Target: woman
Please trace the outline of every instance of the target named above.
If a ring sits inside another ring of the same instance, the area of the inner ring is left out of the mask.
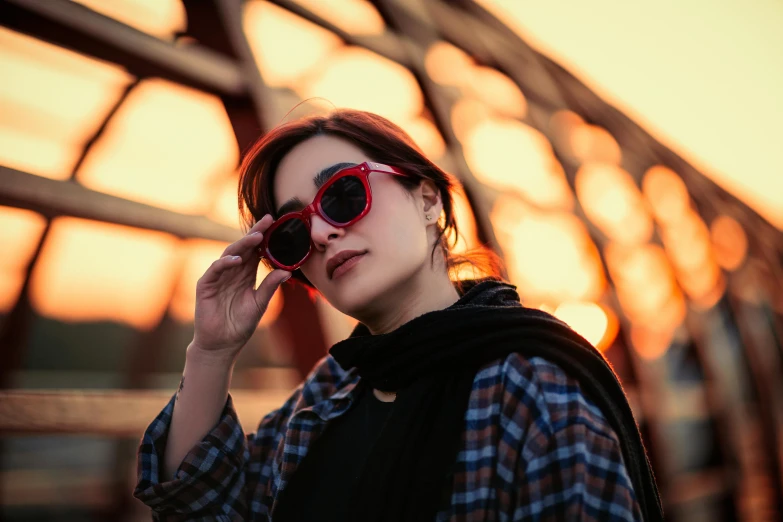
[[[312,117],[282,125],[261,138],[242,161],[239,204],[249,233],[226,249],[198,281],[194,339],[188,347],[183,380],[179,390],[146,431],[139,450],[139,482],[134,494],[151,507],[158,520],[353,520],[661,520],[660,501],[632,415],[618,382],[602,357],[588,343],[550,315],[522,307],[514,287],[495,278],[456,282],[448,276],[461,261],[450,252],[446,238],[455,234],[451,178],[427,158],[401,129],[375,114],[340,109],[326,117]],[[290,277],[322,294],[336,308],[360,322],[350,337],[332,347],[281,408],[263,417],[256,434],[245,437],[227,392],[234,361],[260,320],[275,289]],[[255,291],[253,285],[260,256],[273,269]]]

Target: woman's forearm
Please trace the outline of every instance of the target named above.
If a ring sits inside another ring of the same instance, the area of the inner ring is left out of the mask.
[[[192,344],[187,347],[185,367],[175,403],[164,458],[163,480],[171,480],[187,453],[213,429],[219,420],[227,399],[235,361],[213,356]]]

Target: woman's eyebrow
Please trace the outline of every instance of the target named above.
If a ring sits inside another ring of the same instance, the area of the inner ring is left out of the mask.
[[[298,197],[294,197],[285,202],[277,211],[277,218],[287,213],[301,209],[305,206],[302,201]]]
[[[337,173],[343,169],[357,165],[357,163],[342,162],[327,167],[318,172],[313,178],[313,182],[316,188],[319,189],[332,177]],[[278,217],[293,211],[300,210],[306,206],[298,197],[293,197],[281,205],[277,211],[277,215]]]

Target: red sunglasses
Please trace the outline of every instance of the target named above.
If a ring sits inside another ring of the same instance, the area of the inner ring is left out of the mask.
[[[288,271],[296,270],[307,260],[313,248],[310,227],[311,215],[316,214],[335,227],[343,228],[352,225],[364,217],[370,210],[372,203],[372,193],[368,178],[370,172],[376,172],[400,176],[408,176],[397,168],[378,163],[366,162],[359,165],[342,169],[332,177],[320,188],[311,204],[300,211],[286,213],[275,221],[266,232],[260,247],[261,254],[278,268]]]

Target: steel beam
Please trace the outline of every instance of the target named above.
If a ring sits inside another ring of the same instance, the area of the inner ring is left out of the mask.
[[[379,35],[361,35],[349,33],[341,28],[292,0],[268,0],[271,2],[291,12],[308,21],[333,33],[347,44],[365,48],[383,57],[407,67],[411,66],[408,53],[394,33],[388,31]]]
[[[195,45],[179,46],[151,36],[70,0],[4,0],[0,5],[0,24],[39,39],[80,53],[90,57],[122,66],[137,77],[159,77],[194,88],[219,95],[240,96],[246,93],[246,82],[242,69],[229,58],[206,48]]]
[[[203,216],[187,215],[92,190],[72,181],[58,181],[0,166],[0,205],[22,208],[37,212],[48,218],[63,216],[70,216],[151,230],[166,232],[181,238],[198,238],[233,242],[241,237],[239,230],[213,221]]]

